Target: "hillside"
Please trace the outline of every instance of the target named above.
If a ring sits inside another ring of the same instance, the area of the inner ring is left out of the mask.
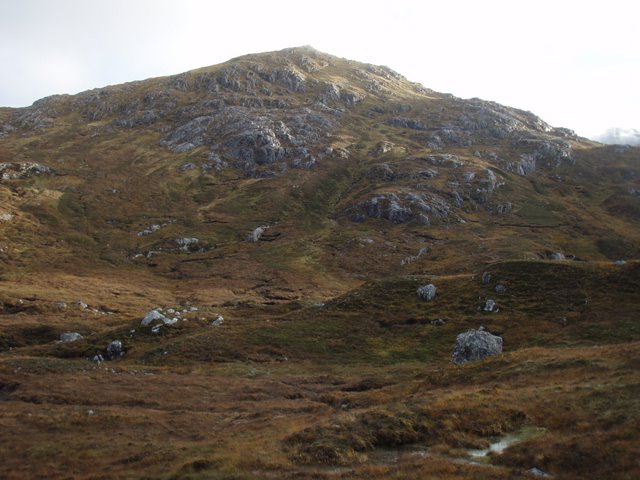
[[[599,144],[551,126],[533,114],[479,99],[464,100],[414,84],[388,68],[354,62],[304,47],[244,56],[187,73],[37,100],[30,108],[0,108],[0,394],[4,428],[2,478],[530,478],[534,467],[557,478],[636,478],[638,474],[638,366],[640,297],[640,147]],[[482,326],[504,340],[504,354],[460,366],[450,363],[457,334]],[[538,433],[500,453],[475,462],[466,449],[486,447],[496,437],[524,429]],[[171,322],[141,327],[142,319],[154,307]],[[430,282],[438,287],[434,301],[420,301],[415,289]],[[78,341],[58,341],[65,331],[83,335]],[[123,354],[106,349],[114,339],[121,341]],[[489,298],[498,306],[485,312]]]

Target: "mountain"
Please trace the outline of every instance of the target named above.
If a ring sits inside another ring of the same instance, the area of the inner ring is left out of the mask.
[[[389,68],[360,63],[302,47],[245,56],[187,73],[37,100],[30,108],[0,108],[0,398],[7,403],[2,423],[20,438],[5,451],[2,477],[155,478],[353,478],[415,478],[415,474],[448,478],[529,478],[534,467],[560,478],[633,478],[637,473],[637,371],[640,268],[640,147],[605,146],[546,123],[532,113],[478,99],[464,100],[414,84]],[[504,354],[458,367],[450,362],[457,334],[481,326],[504,339]],[[485,448],[495,436],[522,431],[534,432],[528,440],[488,460],[492,468],[469,461],[466,448]],[[432,283],[434,298],[421,300],[415,290]]]
[[[618,128],[611,128],[602,134],[596,137],[596,140],[606,144],[631,145],[640,145],[640,131],[632,128],[628,129]]]

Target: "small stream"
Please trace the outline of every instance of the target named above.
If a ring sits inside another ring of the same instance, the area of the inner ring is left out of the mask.
[[[500,455],[504,450],[510,446],[521,442],[527,440],[535,438],[541,435],[546,431],[542,428],[528,426],[530,427],[525,427],[518,431],[495,439],[489,446],[488,448],[482,449],[468,449],[467,451],[473,461],[477,463],[487,463],[489,460],[489,456],[492,452]]]

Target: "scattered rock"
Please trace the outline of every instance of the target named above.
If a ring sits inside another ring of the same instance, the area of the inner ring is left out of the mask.
[[[157,224],[153,224],[138,233],[137,232],[137,236],[146,236],[151,234],[157,231],[161,228],[161,225]]]
[[[482,284],[489,284],[491,281],[492,277],[491,273],[487,272],[483,272],[482,277]]]
[[[501,215],[508,214],[512,212],[512,203],[508,202],[503,204],[498,204],[496,207],[496,212]]]
[[[193,237],[184,237],[175,239],[175,242],[180,246],[180,250],[187,252],[196,249],[197,251],[197,247],[194,247],[201,241],[197,238]]]
[[[373,155],[380,155],[388,152],[392,150],[395,145],[391,142],[387,141],[382,141],[377,144],[375,148],[371,153]]]
[[[441,326],[445,325],[446,321],[442,319],[437,319],[430,322],[430,323],[435,326]]]
[[[429,252],[429,248],[427,247],[423,247],[418,251],[416,255],[407,257],[402,260],[401,263],[402,266],[410,264],[416,261],[422,256],[428,253]]]
[[[454,352],[452,357],[455,364],[462,364],[471,361],[480,360],[488,356],[494,355],[502,353],[503,345],[503,339],[488,332],[482,327],[477,330],[472,330],[462,333],[457,336]]]
[[[562,261],[566,260],[566,258],[564,254],[560,252],[553,252],[548,255],[548,258],[555,261]]]
[[[82,335],[76,332],[65,332],[60,335],[60,342],[65,343],[69,342],[73,342],[84,339]]]
[[[125,353],[121,340],[113,340],[107,347],[106,352],[107,358],[112,360],[123,357]]]
[[[96,354],[92,359],[92,361],[96,363],[100,363],[104,362],[104,357],[100,354]]]
[[[493,299],[487,299],[483,308],[483,311],[489,313],[493,312],[497,312],[498,310],[496,303]]]
[[[224,318],[222,315],[218,314],[216,314],[216,318],[211,322],[211,325],[215,326],[219,326],[223,324],[224,322]]]
[[[432,284],[428,284],[420,287],[416,290],[417,295],[421,300],[430,301],[434,299],[436,295],[437,290],[436,286]]]
[[[499,294],[503,294],[506,293],[507,289],[507,288],[505,285],[501,284],[497,284],[495,287],[495,292]]]
[[[614,264],[618,266],[622,266],[626,265],[627,262],[624,260],[620,259],[615,261]]]
[[[550,475],[544,471],[536,467],[534,467],[525,472],[533,476],[546,478],[550,477]]]
[[[4,213],[0,214],[0,222],[8,222],[12,221],[15,217],[15,215],[10,213]]]
[[[141,323],[142,326],[147,326],[154,322],[158,321],[165,325],[172,325],[178,322],[177,318],[172,319],[167,317],[159,311],[155,309],[152,309],[146,314]]]
[[[248,235],[247,240],[248,242],[253,243],[258,242],[268,227],[266,226],[260,226],[255,229]]]

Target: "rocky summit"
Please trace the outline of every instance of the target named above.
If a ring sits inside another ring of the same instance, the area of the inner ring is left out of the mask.
[[[386,67],[361,63],[303,47],[237,57],[225,63],[175,75],[40,99],[28,108],[0,108],[0,394],[3,431],[11,432],[12,444],[2,444],[1,478],[528,478],[537,470],[556,478],[638,478],[638,412],[637,403],[640,300],[640,147],[600,144],[548,124],[533,113],[475,98],[463,99],[416,84]],[[472,461],[465,449],[481,449],[526,427],[541,433],[492,455],[485,466]]]

